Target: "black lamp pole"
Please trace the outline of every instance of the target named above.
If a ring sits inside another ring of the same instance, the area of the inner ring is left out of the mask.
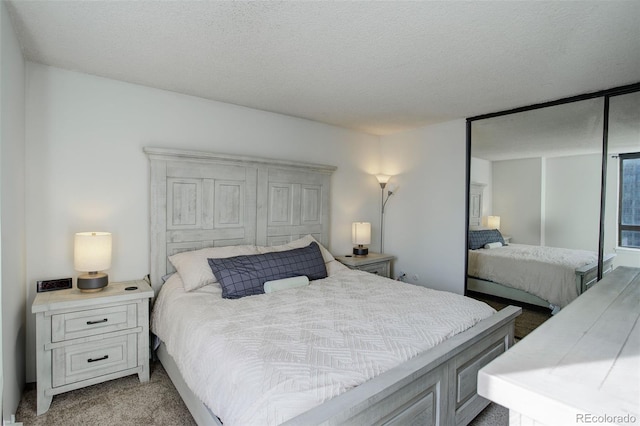
[[[384,253],[384,246],[383,242],[384,236],[384,211],[386,204],[393,193],[392,191],[388,191],[386,199],[384,197],[384,190],[386,186],[386,182],[380,182],[381,190],[381,217],[380,226],[381,230],[380,245],[380,253]]]

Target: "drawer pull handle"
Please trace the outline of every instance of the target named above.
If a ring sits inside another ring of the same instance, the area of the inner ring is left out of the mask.
[[[107,318],[103,318],[105,319],[94,321],[87,321],[86,325],[93,325],[95,324],[107,322],[108,320]]]
[[[92,359],[91,358],[86,361],[90,363],[95,362],[105,360],[109,358],[109,356],[107,355],[104,356],[100,358]]]

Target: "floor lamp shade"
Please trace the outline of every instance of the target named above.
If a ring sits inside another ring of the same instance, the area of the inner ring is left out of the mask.
[[[353,254],[363,256],[368,254],[368,248],[363,246],[370,244],[371,240],[371,224],[367,222],[353,222],[352,225],[352,243],[357,246],[353,248]]]
[[[109,269],[111,265],[112,243],[112,237],[110,233],[106,232],[83,232],[75,234],[74,243],[74,269],[85,273],[78,276],[77,283],[77,287],[82,291],[99,291],[108,285],[108,275],[102,271]]]
[[[379,174],[375,176],[380,186],[381,190],[381,206],[380,229],[380,252],[383,253],[384,251],[384,213],[386,204],[391,196],[395,191],[395,185],[390,185],[387,189],[387,195],[386,200],[384,193],[388,183],[392,176],[383,174]]]
[[[384,188],[389,181],[391,177],[392,176],[382,174],[378,174],[377,176],[376,174],[376,179],[377,179],[382,189],[384,189]]]

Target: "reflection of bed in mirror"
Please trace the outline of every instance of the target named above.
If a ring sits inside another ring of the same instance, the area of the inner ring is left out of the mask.
[[[491,295],[535,305],[550,308],[554,313],[568,304],[594,284],[597,280],[597,254],[591,251],[518,244],[503,245],[496,243],[498,247],[469,249],[467,287],[468,291]],[[604,257],[604,273],[608,273],[612,268],[613,254]]]
[[[242,424],[379,424],[468,424],[489,402],[476,395],[477,370],[512,346],[515,318],[521,309],[509,306],[496,313],[489,306],[472,299],[396,281],[341,266],[326,250],[321,252],[328,276],[291,290],[230,300],[220,297],[225,284],[211,281],[210,259],[271,252],[312,238],[322,245],[329,240],[330,177],[334,167],[284,161],[158,149],[145,149],[151,164],[151,277],[156,296],[152,318],[152,330],[161,340],[157,356],[199,425]],[[387,346],[412,346],[401,352],[408,354],[429,342],[434,344],[405,360],[383,349]],[[436,298],[425,304],[423,299],[406,294],[447,294],[450,300],[435,307]],[[395,304],[404,309],[385,321],[381,310]],[[345,378],[344,368],[366,367],[357,377]],[[483,315],[468,315],[466,303],[483,310]],[[439,330],[447,337],[436,341],[428,335]],[[369,329],[374,331],[361,340],[356,337]],[[178,269],[164,284],[161,278],[174,271]],[[418,316],[431,315],[428,325]],[[416,306],[410,314],[407,302]]]
[[[487,185],[471,181],[469,196],[469,224],[467,286],[467,291],[498,297],[551,309],[553,315],[597,282],[598,259],[596,251],[581,250],[537,245],[514,244],[510,243],[510,237],[504,237],[498,229],[492,229],[483,225],[484,190]],[[603,275],[613,270],[613,254],[607,254],[603,260]]]
[[[551,103],[515,111],[505,111],[469,119],[472,123],[469,135],[469,229],[473,230],[484,217],[501,216],[500,230],[512,237],[510,243],[529,244],[536,247],[578,248],[596,252],[600,246],[602,209],[603,117],[604,98],[594,97],[575,101]],[[522,280],[535,278],[541,272],[531,271],[507,279],[475,272],[470,273],[468,290],[498,295],[502,297],[547,307],[562,307],[574,299],[594,282],[598,273],[597,257],[594,252],[592,258],[574,262],[565,267],[562,280],[556,277],[542,278],[542,285],[532,283],[517,285]],[[551,287],[552,291],[536,291],[541,287]],[[599,259],[606,262],[605,269],[610,268],[610,259]],[[557,286],[550,285],[556,281],[564,283]],[[610,246],[605,253],[614,251]],[[520,263],[534,260],[519,260]]]

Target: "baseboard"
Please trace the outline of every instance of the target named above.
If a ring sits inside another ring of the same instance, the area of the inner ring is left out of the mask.
[[[3,426],[9,426],[7,425],[17,426],[21,426],[24,424],[20,422],[16,422],[15,415],[11,415],[11,416],[10,420],[4,420],[3,422]]]

